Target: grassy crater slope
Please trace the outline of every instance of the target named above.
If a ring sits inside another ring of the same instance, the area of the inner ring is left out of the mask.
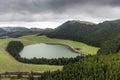
[[[34,43],[34,42],[28,40],[20,39],[15,39],[10,38],[6,39],[1,39],[0,42],[0,74],[1,72],[12,71],[42,71],[40,72],[49,71],[47,70],[53,71],[58,69],[62,69],[62,66],[56,66],[48,65],[44,65],[40,64],[42,65],[27,64],[22,63],[18,62],[5,51],[5,48],[8,42],[12,40],[20,40],[21,41],[26,45]]]
[[[83,52],[88,53],[96,54],[96,53],[98,49],[99,48],[92,47],[82,43],[78,42],[76,42],[68,40],[55,39],[51,39],[47,37],[43,36],[39,36],[31,35],[30,36],[26,36],[19,38],[12,38],[0,39],[0,74],[1,72],[12,71],[32,71],[30,70],[35,71],[44,71],[42,72],[50,70],[51,71],[53,71],[58,69],[62,69],[62,66],[59,66],[45,65],[40,64],[42,65],[28,64],[26,64],[18,62],[5,51],[5,49],[9,41],[16,40],[22,41],[24,44],[25,45],[27,45],[39,43],[54,43],[52,42],[57,43],[67,44],[76,48],[77,46],[77,48],[81,48]]]

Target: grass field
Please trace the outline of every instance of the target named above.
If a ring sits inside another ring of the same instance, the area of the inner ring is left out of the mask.
[[[58,66],[44,65],[40,64],[42,65],[27,64],[22,63],[18,62],[5,51],[5,48],[8,42],[12,40],[20,40],[26,44],[27,46],[27,44],[31,44],[33,42],[26,40],[18,39],[14,39],[8,38],[10,39],[0,39],[0,74],[1,72],[12,71],[42,71],[40,72],[49,71],[47,70],[53,71],[58,69],[62,69],[62,66]]]
[[[72,46],[76,48],[81,48],[82,50],[82,52],[92,54],[96,54],[96,53],[98,49],[99,48],[97,48],[90,46],[87,45],[82,43],[68,40],[55,39],[51,39],[44,36],[40,36],[30,35],[31,36],[26,36],[18,38],[12,38],[0,39],[0,74],[1,72],[12,71],[42,71],[42,72],[50,70],[51,71],[57,70],[58,69],[62,69],[62,66],[56,66],[48,65],[44,65],[40,64],[42,65],[27,64],[22,63],[18,62],[5,51],[5,47],[6,47],[9,41],[15,40],[19,40],[23,42],[25,46],[26,45],[27,45],[39,43],[54,43],[52,42],[56,43],[60,43],[65,44]]]

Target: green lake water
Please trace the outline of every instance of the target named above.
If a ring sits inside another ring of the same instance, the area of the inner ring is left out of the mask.
[[[63,57],[66,58],[75,57],[81,54],[78,54],[69,49],[68,46],[61,45],[57,45],[47,44],[42,43],[40,44],[36,44],[23,47],[25,48],[20,52],[20,56],[23,57],[28,58],[28,59],[36,57],[37,58],[49,58],[47,59],[55,58],[59,58]]]

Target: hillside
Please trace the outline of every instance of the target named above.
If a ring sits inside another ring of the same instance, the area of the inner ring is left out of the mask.
[[[99,47],[101,47],[102,49],[103,45],[101,45],[107,42],[108,40],[109,42],[114,40],[112,39],[116,40],[115,41],[120,39],[120,20],[115,20],[113,21],[106,21],[102,23],[96,24],[94,24],[90,25],[92,24],[81,23],[78,21],[68,21],[63,24],[57,28],[52,31],[53,32],[46,33],[47,36],[53,38],[57,38],[68,39],[77,41],[86,43],[87,44]]]
[[[51,37],[64,38],[70,39],[78,41],[81,41],[92,45],[99,46],[100,46],[100,44],[104,41],[106,41],[113,38],[114,36],[114,38],[118,37],[118,36],[120,33],[120,20],[116,20],[114,21],[106,21],[102,23],[96,24],[94,24],[90,25],[92,24],[81,23],[77,21],[70,21],[66,22],[57,28],[52,32],[47,34],[47,36]]]

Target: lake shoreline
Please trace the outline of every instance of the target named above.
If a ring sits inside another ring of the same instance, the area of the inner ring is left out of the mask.
[[[54,65],[63,65],[61,66],[66,65],[70,63],[73,63],[78,61],[82,58],[83,58],[82,54],[81,56],[76,56],[72,58],[73,57],[68,58],[64,57],[58,58],[50,58],[52,59],[44,58],[41,57],[41,58],[34,57],[30,59],[25,57],[21,57],[20,53],[19,52],[20,50],[16,52],[16,55],[14,55],[10,52],[13,52],[12,50],[14,49],[8,50],[6,49],[8,53],[10,53],[11,57],[12,56],[19,62],[30,64],[41,64]],[[11,46],[14,46],[13,49],[14,48],[16,49],[19,48],[15,46],[13,45],[17,45],[19,46],[20,44],[18,45],[18,43],[20,42],[18,41],[19,42],[14,41],[16,42],[12,42],[8,43],[11,44],[7,46],[10,47],[7,49],[11,48]],[[64,44],[65,47],[70,48],[69,46],[65,45]],[[43,44],[46,45],[44,44],[49,45],[50,43],[49,44],[45,43]],[[59,44],[54,44],[54,45],[58,45]],[[59,47],[61,47],[60,44],[59,45]],[[54,48],[57,49],[57,47]],[[67,55],[68,57],[68,54]]]
[[[78,50],[69,45],[60,43],[44,43],[46,44],[57,45],[61,45],[66,46],[72,51],[76,53],[82,55],[80,56],[85,56],[88,55],[81,52],[79,51],[81,50]]]

